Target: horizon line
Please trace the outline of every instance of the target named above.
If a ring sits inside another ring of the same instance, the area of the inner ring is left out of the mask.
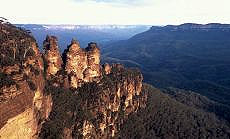
[[[177,24],[67,24],[63,23],[62,25],[62,23],[58,24],[44,23],[12,23],[10,24],[17,25],[42,25],[55,26],[59,26],[63,25],[68,26],[160,26],[175,25],[191,24],[204,25],[215,24],[230,25],[230,23],[213,22],[205,23],[188,22],[187,22],[183,23]]]

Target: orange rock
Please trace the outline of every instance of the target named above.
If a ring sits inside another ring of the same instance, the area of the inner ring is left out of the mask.
[[[64,53],[65,65],[65,69],[67,72],[67,74],[72,74],[76,77],[71,77],[70,82],[71,87],[78,88],[76,87],[80,86],[82,81],[85,82],[89,82],[93,81],[93,78],[98,77],[101,75],[100,68],[100,51],[96,44],[97,43],[89,43],[88,47],[85,49],[80,48],[79,42],[73,39],[71,43],[65,51]]]
[[[62,61],[61,55],[58,49],[57,40],[57,38],[53,36],[47,36],[45,41],[43,42],[44,52],[44,60],[46,64],[46,68],[45,71],[47,75],[47,76],[54,75],[60,70],[61,70],[63,62]]]
[[[104,70],[106,74],[106,75],[111,73],[111,66],[107,63],[106,62],[103,66]]]

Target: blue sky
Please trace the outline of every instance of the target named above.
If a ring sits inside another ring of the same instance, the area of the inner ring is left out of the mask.
[[[196,23],[204,23],[202,24],[213,22],[226,23],[230,23],[230,0],[1,0],[0,16],[6,17],[10,22],[15,23],[31,23],[54,24],[140,24],[155,25],[178,24],[189,22]]]

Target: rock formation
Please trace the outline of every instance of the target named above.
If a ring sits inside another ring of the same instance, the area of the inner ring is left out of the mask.
[[[107,75],[111,73],[111,66],[107,63],[106,62],[103,66],[103,68],[105,72],[106,76]]]
[[[45,95],[43,91],[45,84],[45,80],[43,76],[43,61],[35,40],[28,33],[9,24],[0,24],[0,50],[1,54],[0,59],[0,80],[1,78],[0,87],[0,138],[36,138],[40,130],[42,122],[48,117],[51,110],[52,104],[52,99],[49,95]]]
[[[99,77],[101,73],[100,68],[100,52],[99,48],[98,48],[96,43],[92,43],[92,42],[88,44],[88,47],[86,47],[87,57],[88,66],[86,70],[84,72],[84,77],[86,82],[93,81],[93,78],[98,77]]]
[[[76,88],[80,86],[84,82],[92,82],[95,77],[99,77],[100,75],[100,53],[99,49],[96,44],[97,43],[89,43],[88,47],[85,49],[80,48],[79,42],[73,39],[71,43],[65,51],[63,55],[64,59],[66,60],[65,69],[68,75],[69,75],[70,85],[71,87]]]
[[[127,69],[122,66],[123,65],[115,64],[111,66],[111,73],[107,75],[103,75],[99,82],[84,83],[81,87],[78,87],[75,93],[67,90],[60,91],[58,92],[59,96],[54,99],[54,104],[55,109],[52,111],[48,121],[44,125],[40,134],[41,138],[53,137],[72,138],[110,138],[115,137],[119,130],[123,122],[127,119],[129,114],[135,112],[144,107],[147,100],[147,95],[141,92],[142,85],[142,81],[143,77],[139,70],[131,69]],[[52,94],[54,88],[49,90]]]
[[[63,62],[62,61],[61,55],[59,51],[57,42],[57,38],[53,36],[47,36],[45,41],[43,43],[44,51],[44,55],[45,69],[47,77],[51,76],[49,75],[54,75],[59,71],[61,70]]]
[[[0,80],[0,138],[22,138],[26,139],[37,138],[106,138],[115,137],[121,125],[130,113],[136,112],[139,108],[144,107],[147,98],[146,94],[141,92],[143,77],[139,70],[133,69],[125,69],[122,65],[116,64],[111,65],[105,64],[103,69],[100,65],[100,51],[96,43],[89,43],[87,48],[82,49],[77,41],[73,40],[64,53],[62,58],[59,52],[56,37],[52,36],[48,36],[44,42],[44,51],[43,58],[33,37],[22,29],[17,28],[9,24],[0,24],[0,64]]]

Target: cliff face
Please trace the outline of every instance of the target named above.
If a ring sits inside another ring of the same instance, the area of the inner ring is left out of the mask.
[[[42,121],[47,118],[48,118],[52,103],[52,97],[44,95],[43,90],[45,85],[45,81],[43,75],[43,61],[35,40],[26,32],[11,25],[5,24],[0,24],[0,50],[1,54],[0,61],[0,76],[1,80],[0,87],[0,138],[29,138],[36,137],[38,132],[40,131]]]
[[[64,53],[62,58],[59,51],[56,37],[52,36],[48,36],[44,42],[44,53],[41,54],[33,37],[22,29],[19,29],[9,24],[0,24],[0,47],[1,55],[0,60],[1,64],[0,75],[1,80],[0,85],[0,138],[41,138],[54,137],[73,138],[77,137],[82,138],[107,138],[114,137],[119,130],[120,126],[130,113],[135,112],[141,107],[144,107],[147,98],[146,94],[141,93],[142,83],[143,78],[141,73],[135,69],[127,69],[117,63],[111,66],[107,64],[100,66],[100,51],[96,43],[89,43],[85,49],[82,49],[77,41],[73,40]]]
[[[121,65],[115,64],[111,66],[111,73],[106,75],[105,71],[102,71],[102,75],[101,79],[97,82],[93,82],[85,83],[80,87],[78,87],[73,93],[71,90],[58,88],[49,86],[49,88],[47,88],[47,92],[56,92],[52,94],[54,103],[53,104],[53,110],[52,110],[48,121],[44,125],[40,134],[41,138],[55,137],[70,138],[110,138],[115,137],[117,132],[119,131],[122,124],[128,117],[129,114],[138,111],[138,109],[145,107],[145,103],[147,100],[146,94],[141,92],[142,85],[142,81],[143,77],[139,71],[135,69],[126,69]]]
[[[59,51],[57,42],[57,38],[53,36],[47,36],[46,40],[43,43],[44,51],[44,55],[45,69],[47,77],[52,76],[50,75],[55,75],[57,72],[61,70],[63,62],[62,63],[62,59]]]
[[[76,88],[80,86],[81,86],[82,83],[87,82],[92,82],[95,77],[99,77],[100,75],[100,53],[99,49],[95,43],[89,43],[88,47],[85,49],[80,48],[79,42],[72,40],[71,44],[68,47],[65,51],[63,55],[64,55],[66,62],[65,69],[68,75],[69,75],[70,87]]]

